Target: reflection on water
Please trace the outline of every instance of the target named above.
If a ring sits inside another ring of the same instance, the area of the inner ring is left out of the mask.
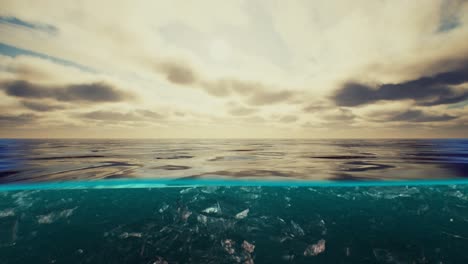
[[[72,139],[60,140],[33,140],[1,139],[0,144],[0,183],[76,180],[115,178],[234,178],[272,180],[379,180],[412,179],[434,179],[451,178],[468,176],[468,139],[410,140],[247,140],[97,140]]]

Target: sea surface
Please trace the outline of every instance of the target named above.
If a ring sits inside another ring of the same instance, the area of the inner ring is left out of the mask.
[[[100,140],[67,139],[63,140],[34,140],[0,139],[0,183],[22,183],[127,178],[136,179],[207,179],[305,181],[367,181],[452,179],[468,177],[468,139],[400,140],[235,140],[206,140]]]
[[[468,263],[468,139],[408,140],[96,140],[71,139],[63,140],[34,140],[0,139],[0,264],[21,263],[140,263],[144,264],[201,263],[393,263],[424,264]]]

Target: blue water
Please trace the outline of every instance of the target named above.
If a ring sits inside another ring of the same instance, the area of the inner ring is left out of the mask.
[[[20,140],[0,139],[0,263],[278,263],[468,263],[468,180],[467,176],[468,140],[182,140]]]

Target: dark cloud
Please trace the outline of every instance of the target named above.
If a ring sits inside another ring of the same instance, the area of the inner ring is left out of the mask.
[[[19,80],[17,81],[10,81],[4,82],[0,84],[5,93],[11,96],[19,97],[24,98],[43,98],[50,97],[49,92],[41,86],[35,85],[26,81]]]
[[[165,76],[168,81],[177,84],[185,85],[194,83],[197,81],[197,77],[195,72],[194,72],[190,66],[179,63],[171,62],[168,62],[158,65],[159,72],[160,70]]]
[[[215,80],[208,80],[199,75],[190,65],[179,62],[172,62],[168,61],[157,65],[156,69],[161,74],[171,83],[179,85],[186,85],[192,88],[198,88],[203,90],[211,95],[218,97],[226,97],[235,94],[245,98],[247,103],[251,105],[263,105],[279,103],[290,102],[295,94],[293,91],[285,90],[278,90],[260,82],[239,80],[228,78],[222,78]]]
[[[22,101],[21,104],[25,107],[31,110],[42,112],[45,112],[59,110],[65,109],[65,106],[60,105],[43,103],[28,101]]]
[[[100,82],[85,84],[75,84],[63,86],[48,86],[30,83],[31,82],[20,80],[14,81],[7,81],[0,83],[0,87],[7,95],[17,97],[35,99],[47,98],[54,99],[58,101],[69,102],[76,101],[99,102],[117,102],[132,98],[132,95],[123,92],[108,84]]]
[[[356,106],[376,102],[382,100],[400,100],[411,99],[416,101],[418,105],[431,106],[436,105],[457,103],[468,99],[468,90],[459,91],[449,86],[462,84],[468,81],[468,63],[465,63],[465,66],[456,70],[442,73],[427,77],[422,77],[418,79],[396,84],[385,84],[373,87],[363,84],[352,82],[347,83],[331,97],[337,105],[344,106]]]
[[[427,114],[419,110],[409,110],[395,116],[389,119],[391,120],[388,121],[397,121],[418,122],[439,122],[452,120],[456,118],[458,118],[457,117],[449,115],[443,114],[445,115],[433,115]]]
[[[56,98],[60,101],[79,101],[106,102],[116,102],[125,100],[125,95],[113,87],[107,84],[103,83],[90,83],[92,84],[87,84],[71,85],[64,88],[66,89],[55,89]]]
[[[9,115],[0,114],[0,124],[2,128],[15,127],[16,127],[29,124],[34,122],[40,118],[40,116],[38,115],[27,113],[29,114]]]
[[[235,81],[227,79],[223,79],[214,81],[205,80],[199,76],[195,70],[189,65],[181,62],[175,61],[167,61],[156,65],[156,70],[165,77],[168,82],[178,85],[186,85],[192,88],[200,88],[206,92],[214,96],[219,97],[224,97],[230,95]]]

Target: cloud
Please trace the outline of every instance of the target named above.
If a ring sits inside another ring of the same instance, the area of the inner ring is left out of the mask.
[[[136,112],[141,115],[148,118],[155,119],[161,119],[165,117],[165,116],[159,113],[149,110],[137,110]]]
[[[283,123],[292,123],[298,120],[298,117],[296,116],[291,115],[287,115],[282,117],[281,117],[279,121]]]
[[[40,116],[35,114],[27,113],[23,114],[16,114],[18,115],[12,114],[0,114],[0,123],[2,127],[2,128],[15,127],[21,126],[33,123],[34,122],[40,118]]]
[[[466,0],[456,1],[458,0],[450,0],[446,1],[443,1],[442,4],[440,12],[440,18],[439,25],[437,31],[440,32],[447,32],[452,30],[455,29],[461,25],[460,16],[459,12],[462,7],[463,2],[466,2]]]
[[[235,81],[231,80],[227,80],[221,79],[222,80],[210,81],[203,81],[199,84],[201,89],[208,93],[209,94],[216,97],[226,97],[232,94],[233,90],[233,86],[236,86]]]
[[[136,121],[141,120],[141,117],[132,112],[128,113],[124,113],[109,111],[93,111],[91,112],[85,113],[80,115],[80,117],[96,120],[105,121]]]
[[[165,77],[168,81],[175,84],[184,85],[189,85],[194,83],[198,80],[195,72],[189,66],[179,62],[166,61],[166,62],[159,64],[157,68]]]
[[[163,115],[149,110],[138,110],[126,112],[121,112],[102,110],[98,110],[80,114],[78,116],[83,118],[104,121],[132,122],[141,121],[150,120],[148,121],[159,119],[163,119],[164,117]]]
[[[293,91],[283,89],[279,89],[258,81],[248,81],[232,79],[223,78],[213,81],[204,81],[201,87],[210,94],[215,96],[224,97],[233,94],[239,95],[248,105],[268,105],[280,103],[290,103],[299,97],[297,93]]]
[[[32,82],[61,83],[85,82],[85,81],[105,77],[98,74],[95,70],[73,62],[54,57],[47,56],[46,54],[32,52],[28,50],[21,49],[0,43],[0,72],[7,72],[13,75],[10,79],[25,80]]]
[[[82,84],[70,85],[66,87],[62,90],[56,89],[54,93],[56,94],[56,98],[60,101],[79,101],[102,102],[116,102],[123,101],[128,99],[123,92],[119,91],[115,88],[107,84],[103,83],[92,83],[88,84]]]
[[[324,136],[322,130],[341,136],[368,136],[363,131],[380,135],[386,128],[413,124],[420,134],[427,136],[429,126],[443,126],[447,132],[463,121],[463,102],[468,102],[466,81],[456,85],[453,76],[446,78],[439,74],[458,72],[466,66],[467,50],[468,2],[464,0],[432,1],[423,5],[417,1],[403,1],[399,2],[358,0],[358,4],[335,1],[299,1],[285,5],[275,5],[268,1],[253,3],[234,1],[229,4],[213,1],[192,4],[178,0],[169,4],[159,1],[146,1],[136,4],[125,1],[83,1],[64,4],[52,0],[32,1],[26,5],[18,0],[4,0],[0,29],[0,60],[0,107],[2,114],[17,115],[27,111],[42,116],[40,129],[27,133],[41,135],[55,135],[50,125],[69,123],[79,125],[97,124],[94,136],[105,137],[112,133],[124,136],[216,136],[235,135],[233,127],[237,124],[251,136],[282,136],[280,129],[292,128],[302,136]],[[163,119],[167,128],[163,134],[150,129],[146,132],[136,124],[127,124],[135,130],[121,130],[112,120],[138,120],[143,125]],[[317,132],[300,132],[299,123],[310,122]],[[458,117],[446,122],[416,122],[410,121],[443,118]],[[7,84],[14,86],[14,81],[24,81],[22,88],[2,87]],[[67,129],[74,136],[84,134],[82,129]],[[292,120],[298,118],[289,125],[279,125],[280,119]],[[255,118],[263,118],[264,133]],[[457,105],[458,109],[447,109],[446,104]],[[3,129],[0,135],[16,135]],[[411,110],[422,111],[419,115],[414,113],[402,114]],[[237,106],[225,105],[230,101],[239,102]],[[133,101],[125,90],[139,98]],[[217,10],[208,17],[205,10]],[[194,133],[198,126],[203,128],[203,132]],[[184,112],[184,117],[177,116],[174,112]],[[55,29],[53,35],[43,29]],[[123,16],[127,23],[117,23]],[[391,108],[385,104],[402,104]],[[195,128],[189,130],[179,129],[188,126]],[[78,38],[81,45],[72,45]],[[435,136],[444,136],[448,133],[441,132]],[[346,125],[353,128],[339,130]]]
[[[278,103],[290,102],[290,100],[295,94],[291,91],[274,91],[258,90],[251,96],[247,99],[247,102],[252,105],[266,105]]]
[[[389,119],[388,121],[397,121],[418,122],[440,122],[452,120],[456,118],[458,118],[457,117],[445,114],[441,115],[433,115],[422,112],[424,111],[418,110],[408,110],[395,116]]]
[[[331,107],[327,104],[324,102],[319,101],[317,102],[309,103],[305,105],[302,109],[304,112],[309,113],[318,112],[322,111],[326,109],[330,109]]]
[[[350,109],[340,108],[338,109],[336,109],[330,110],[326,112],[321,116],[323,120],[328,121],[352,121],[356,116]]]
[[[415,101],[419,105],[430,106],[457,103],[468,99],[468,90],[457,90],[451,86],[462,84],[468,82],[468,63],[465,63],[464,67],[451,71],[441,73],[427,77],[423,77],[413,80],[395,84],[385,84],[374,87],[356,82],[348,82],[331,97],[338,106],[357,106],[372,103],[383,100],[403,100],[410,99]]]
[[[228,110],[229,114],[236,116],[244,116],[249,115],[258,111],[257,109],[247,107],[239,106],[235,106]]]
[[[0,87],[7,95],[21,98],[36,99],[49,98],[64,102],[77,102],[81,101],[86,102],[118,102],[127,100],[132,98],[132,95],[123,92],[108,84],[101,82],[82,84],[73,84],[61,86],[49,86],[37,84],[22,80],[16,80],[14,81],[4,81],[0,83]]]
[[[267,105],[279,103],[289,103],[293,97],[297,97],[294,91],[283,89],[279,89],[258,81],[248,81],[222,77],[214,80],[210,80],[202,77],[193,67],[188,64],[173,60],[167,60],[164,62],[156,65],[156,69],[158,73],[163,75],[167,81],[174,84],[194,88],[200,89],[213,96],[218,97],[227,97],[233,95],[237,95],[244,99],[247,104],[252,105]]]
[[[25,107],[31,110],[42,112],[45,112],[58,110],[62,110],[66,108],[65,106],[61,105],[46,103],[42,103],[30,101],[21,101],[21,104]]]

